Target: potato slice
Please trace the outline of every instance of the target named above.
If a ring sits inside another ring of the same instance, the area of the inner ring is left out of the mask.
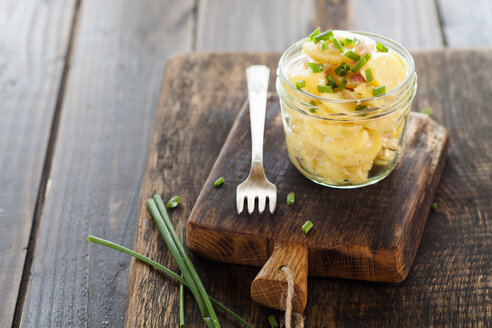
[[[370,84],[376,87],[383,85],[386,86],[386,92],[387,92],[395,88],[403,82],[407,76],[407,72],[402,60],[399,55],[393,52],[389,52],[385,53],[381,52],[372,53],[371,59],[362,67],[360,71],[364,78],[367,80],[365,71],[369,68],[371,68],[373,80]]]

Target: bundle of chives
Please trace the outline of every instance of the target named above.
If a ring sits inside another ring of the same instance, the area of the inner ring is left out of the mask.
[[[183,275],[183,276],[196,300],[207,327],[220,328],[219,322],[209,297],[195,269],[185,251],[183,246],[180,242],[173,228],[163,201],[160,195],[154,195],[153,199],[148,199],[146,205],[154,220],[160,233]]]
[[[167,275],[175,279],[186,287],[190,288],[187,281],[179,275],[166,267],[139,253],[120,245],[104,239],[89,235],[86,239],[90,242],[93,242],[122,252],[134,257],[143,262],[148,264],[156,269],[161,271]],[[255,328],[238,315],[224,305],[218,301],[211,297],[210,298],[211,302],[220,309],[225,312],[232,317],[245,326],[249,328]]]

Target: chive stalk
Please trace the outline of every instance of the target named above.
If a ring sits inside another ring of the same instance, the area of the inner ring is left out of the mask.
[[[344,51],[344,50],[342,46],[338,40],[333,36],[330,36],[329,39],[335,46],[339,51],[341,53],[345,52]]]
[[[365,70],[366,78],[367,82],[369,82],[369,83],[373,81],[373,76],[371,68],[369,68]]]
[[[179,291],[179,328],[185,328],[185,316],[184,297],[184,286],[181,282],[180,284]],[[184,239],[184,226],[182,226],[181,233],[181,243],[183,243]],[[181,272],[181,276],[183,279],[183,275]]]
[[[316,64],[318,63],[308,63],[308,65],[312,71],[314,73],[318,73],[323,71],[323,65],[322,63]]]
[[[173,271],[153,260],[139,253],[120,245],[104,239],[90,235],[86,237],[88,241],[108,247],[117,250],[134,257],[143,262],[147,264],[164,273],[170,277],[175,279],[186,287],[190,288],[188,282],[182,277]],[[211,297],[210,298],[211,302],[224,312],[232,317],[248,328],[254,328],[254,327],[238,315],[224,305],[218,301]]]
[[[161,197],[158,195],[154,195],[153,199],[148,199],[146,204],[149,211],[154,219],[159,231],[172,255],[181,271],[186,281],[190,282],[190,288],[196,300],[205,322],[208,327],[220,327],[217,317],[208,295],[196,271],[187,255],[174,230]]]
[[[321,47],[323,52],[324,51],[325,51],[329,49],[329,42],[324,42]]]
[[[329,40],[330,36],[333,37],[334,35],[332,31],[330,30],[327,31],[322,33],[321,33],[313,37],[313,41],[316,43],[317,43],[322,40],[325,41]]]
[[[305,87],[306,83],[305,80],[301,80],[301,81],[296,82],[296,88],[299,89],[303,89],[301,88]]]
[[[327,75],[326,77],[327,81],[327,85],[331,86],[332,90],[333,89],[337,88],[337,85],[333,79],[330,75]]]
[[[309,42],[310,41],[313,41],[313,38],[321,33],[320,27],[319,27],[313,31],[308,37]]]

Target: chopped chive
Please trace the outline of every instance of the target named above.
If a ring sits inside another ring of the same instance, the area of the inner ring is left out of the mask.
[[[322,33],[321,33],[313,37],[313,41],[316,43],[323,40],[324,41],[328,40],[330,36],[334,36],[333,32],[330,30],[327,31]]]
[[[318,63],[308,63],[308,65],[312,71],[314,73],[318,73],[323,71],[323,65],[322,63],[316,64]]]
[[[339,67],[335,68],[335,73],[340,76],[346,76],[348,72],[345,68],[341,66],[337,66]]]
[[[295,196],[294,192],[292,192],[288,194],[287,197],[287,205],[291,205],[293,204],[295,200]]]
[[[298,89],[302,89],[304,86],[305,88],[306,82],[303,80],[296,82],[296,88]]]
[[[309,107],[309,111],[312,113],[315,113],[317,108],[318,107],[312,107],[310,109]],[[309,102],[312,106],[316,106],[316,104],[314,100],[312,100]]]
[[[218,179],[214,181],[214,186],[217,187],[221,186],[224,182],[225,181],[224,177],[222,177],[218,178]]]
[[[429,107],[425,108],[422,110],[423,115],[424,114],[430,116],[432,112],[432,109]]]
[[[304,233],[305,234],[306,234],[310,231],[313,226],[313,223],[309,220],[305,222],[302,226],[302,228],[301,228]]]
[[[322,51],[325,51],[329,49],[329,42],[324,42],[322,45]]]
[[[360,55],[359,55],[356,53],[350,50],[345,53],[345,56],[353,60],[354,61],[358,61],[360,59]]]
[[[342,54],[344,51],[344,50],[341,44],[340,43],[335,37],[331,36],[330,35],[329,39]]]
[[[439,207],[438,206],[437,203],[432,203],[432,209],[435,210]]]
[[[344,62],[343,62],[339,65],[342,66],[346,71],[350,71],[350,66]]]
[[[279,328],[279,326],[276,319],[274,315],[270,315],[268,318],[268,321],[270,325],[270,328]]]
[[[356,45],[360,44],[360,40],[357,38],[352,39],[354,40],[354,44]]]
[[[181,197],[179,196],[174,196],[170,198],[166,205],[166,207],[171,209],[176,208],[179,204],[181,200]]]
[[[386,88],[385,86],[381,86],[379,87],[373,88],[373,96],[377,96],[382,95],[386,93]]]
[[[388,48],[381,43],[377,43],[376,47],[379,52],[388,52]]]
[[[368,108],[368,106],[366,105],[357,105],[355,108],[356,111],[364,110]]]
[[[346,45],[350,45],[354,43],[354,40],[346,38],[342,40],[345,46]]]
[[[326,78],[328,82],[327,85],[331,86],[333,90],[334,89],[338,87],[337,86],[335,82],[331,76],[329,75],[327,75]]]
[[[345,44],[343,40],[339,40],[340,45],[342,46],[346,45]]]
[[[359,70],[367,61],[366,57],[365,56],[361,58],[352,69],[351,72],[353,73],[357,73]]]
[[[347,183],[350,181],[348,179],[344,179],[343,182],[343,183]]]
[[[313,38],[321,33],[320,27],[319,27],[313,31],[308,37],[309,42],[310,41],[313,41]]]
[[[373,81],[373,77],[371,68],[369,68],[365,70],[366,78],[367,82],[369,82],[369,83]]]
[[[340,92],[341,91],[342,91],[347,83],[347,81],[344,77],[341,82],[340,82],[338,86]]]
[[[334,93],[334,92],[331,86],[328,86],[318,85],[318,92],[323,93]]]

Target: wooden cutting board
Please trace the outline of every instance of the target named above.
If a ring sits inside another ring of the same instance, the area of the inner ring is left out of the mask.
[[[236,187],[248,176],[251,160],[251,148],[248,103],[244,105],[238,116],[189,217],[186,230],[188,247],[199,256],[215,261],[260,266],[264,266],[252,285],[252,299],[270,307],[282,308],[282,298],[285,282],[278,269],[285,264],[294,269],[295,286],[294,309],[301,312],[305,307],[307,295],[307,275],[337,277],[385,282],[400,282],[406,278],[416,254],[431,205],[442,171],[446,156],[448,137],[446,130],[427,116],[411,112],[407,134],[407,146],[400,165],[384,180],[372,186],[349,190],[341,190],[323,187],[312,182],[299,173],[289,160],[286,149],[278,99],[276,95],[270,95],[267,106],[264,151],[264,164],[267,176],[278,188],[277,209],[273,215],[267,212],[248,214],[246,210],[238,216],[235,205]],[[311,220],[315,225],[307,235],[302,232],[300,227],[307,220]],[[286,195],[294,191],[296,198],[295,203],[289,207],[286,203]],[[220,187],[214,187],[213,182],[222,175],[226,182]]]

